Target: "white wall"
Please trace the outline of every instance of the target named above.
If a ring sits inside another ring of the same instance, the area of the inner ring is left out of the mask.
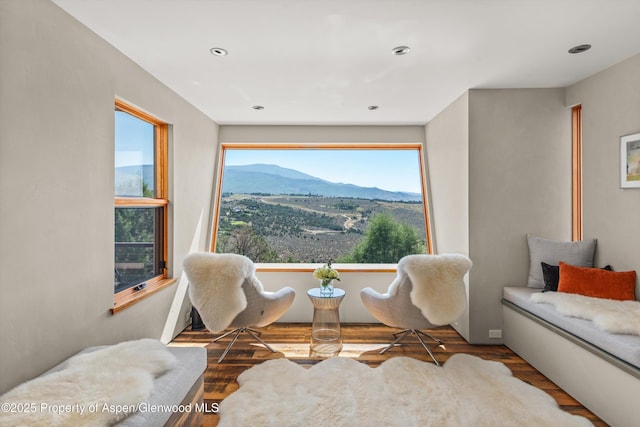
[[[113,304],[114,220],[113,206],[114,98],[120,97],[172,124],[170,148],[170,214],[172,226],[170,242],[171,271],[179,272],[182,259],[195,239],[199,248],[204,250],[213,178],[217,136],[217,125],[145,72],[138,66],[49,1],[45,0],[0,1],[0,326],[0,394],[17,384],[41,373],[84,347],[144,337],[161,338],[178,285],[174,285],[115,315],[108,313]],[[179,315],[166,327],[170,336],[185,327],[184,315],[190,304],[179,299],[174,306]],[[201,233],[195,237],[199,219],[204,222]]]
[[[345,289],[346,294],[339,308],[341,323],[375,323],[379,322],[366,310],[361,301],[360,292],[364,287],[370,287],[384,293],[395,277],[396,273],[382,272],[349,272],[345,265],[333,264],[340,273],[341,281],[334,283],[337,288]],[[306,293],[309,289],[318,287],[318,280],[312,277],[312,270],[304,272],[271,272],[259,271],[257,275],[267,291],[275,291],[284,286],[292,287],[297,294],[291,307],[278,321],[283,322],[311,322],[313,315],[313,307]]]
[[[582,104],[583,164],[583,224],[585,236],[597,237],[596,266],[611,264],[615,271],[635,270],[640,273],[640,260],[638,246],[638,238],[640,234],[640,189],[620,189],[620,136],[640,132],[640,55],[636,55],[568,88],[566,92],[566,105]],[[636,288],[636,296],[640,298],[640,288],[637,281]]]
[[[488,339],[488,330],[502,330],[500,299],[504,285],[525,285],[528,269],[528,251],[525,237],[527,233],[558,239],[570,239],[571,201],[571,162],[570,111],[564,106],[564,89],[507,89],[503,90],[471,90],[459,98],[426,126],[428,160],[437,251],[467,253],[474,263],[468,278],[469,309],[454,327],[471,343],[500,343],[501,339]]]
[[[498,90],[469,90],[469,154],[470,256],[474,263],[470,276],[470,327],[468,340],[473,343],[493,343],[501,341],[487,338],[489,329],[502,329],[501,300],[503,286],[526,284],[529,263],[526,233],[559,240],[571,240],[571,114],[564,102],[564,89],[498,89]]]
[[[426,125],[426,151],[428,178],[431,200],[430,204],[435,253],[459,253],[469,256],[469,96],[467,91]],[[469,308],[453,326],[466,338],[469,334]]]
[[[297,142],[306,143],[316,142],[323,143],[424,143],[425,139],[424,128],[420,126],[282,126],[278,125],[270,126],[243,126],[221,125],[219,131],[219,139],[220,143],[236,142],[259,143],[293,143]]]

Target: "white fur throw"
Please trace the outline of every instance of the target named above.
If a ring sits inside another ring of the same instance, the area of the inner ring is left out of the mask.
[[[350,427],[355,426],[486,427],[543,426],[548,427],[593,426],[587,419],[561,410],[552,396],[512,376],[511,371],[502,363],[484,360],[474,356],[459,353],[452,355],[442,367],[407,357],[391,357],[375,368],[346,357],[331,357],[307,369],[287,359],[270,360],[245,371],[238,377],[240,388],[221,402],[219,427],[238,426]]]
[[[191,302],[198,311],[205,325],[211,332],[216,333],[223,331],[229,326],[235,317],[247,307],[247,301],[242,286],[245,279],[255,275],[255,264],[245,256],[234,254],[194,253],[187,256],[184,262],[184,270],[190,283],[189,292]],[[258,281],[254,281],[254,286],[261,286]]]
[[[566,316],[591,320],[597,328],[611,333],[640,335],[640,301],[622,301],[584,296],[582,295],[558,292],[532,293],[531,300],[536,303],[545,303],[552,304],[558,312]]]
[[[439,255],[409,255],[402,258],[398,264],[398,273],[406,272],[412,283],[412,290],[410,294],[412,303],[421,310],[422,314],[434,325],[444,325],[452,323],[462,315],[466,308],[467,301],[464,277],[473,264],[468,257],[458,254],[441,254]]]
[[[4,408],[16,410],[0,412],[0,426],[108,426],[123,419],[137,410],[139,405],[147,399],[152,391],[154,378],[174,366],[177,360],[160,341],[151,339],[143,339],[122,343],[93,351],[83,353],[68,359],[61,369],[43,375],[20,385],[0,397]]]

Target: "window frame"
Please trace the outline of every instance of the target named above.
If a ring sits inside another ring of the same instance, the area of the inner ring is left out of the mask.
[[[154,129],[154,153],[155,181],[154,185],[155,197],[120,197],[114,196],[114,210],[119,207],[143,207],[148,208],[152,207],[161,208],[162,212],[162,219],[159,227],[162,234],[161,250],[164,267],[161,274],[145,281],[146,285],[143,289],[136,290],[134,286],[123,290],[114,294],[114,305],[110,312],[114,314],[128,307],[162,289],[174,283],[176,280],[168,277],[168,152],[168,124],[137,108],[132,106],[121,100],[115,99],[115,111],[121,111],[153,125]]]
[[[582,109],[581,105],[577,105],[572,108],[572,240],[579,241],[583,239],[583,204],[582,159]]]
[[[217,240],[220,206],[222,195],[222,188],[224,171],[225,157],[227,150],[291,150],[295,149],[316,150],[416,150],[418,154],[421,180],[421,188],[423,203],[423,212],[425,224],[427,253],[432,255],[433,247],[429,200],[426,179],[427,174],[422,143],[256,143],[222,142],[219,150],[214,203],[212,213],[210,251],[215,253]],[[306,272],[313,271],[316,265],[307,263],[256,263],[256,271],[273,272]],[[395,264],[340,264],[340,269],[351,272],[395,272]]]

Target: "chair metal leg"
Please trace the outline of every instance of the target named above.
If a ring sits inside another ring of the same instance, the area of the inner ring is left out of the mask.
[[[407,334],[412,333],[410,332],[412,331],[407,329],[396,334],[400,334],[394,341],[381,351],[380,350],[380,354],[383,354],[391,348],[397,343],[404,338]]]
[[[226,348],[219,359],[218,358],[218,363],[222,363],[221,362],[227,354],[232,346],[236,341],[238,337],[242,331],[241,327],[240,329],[236,329],[237,332],[236,333],[232,340]]]
[[[225,333],[222,335],[212,340],[212,342],[216,342],[228,336],[229,335],[234,333],[238,331],[241,328],[238,328],[234,329]]]
[[[415,334],[418,339],[423,346],[429,354],[437,366],[440,366],[439,362],[437,361],[435,357],[431,351],[425,343],[419,333],[416,333],[416,331],[414,331]],[[429,336],[426,334],[425,334],[425,335]]]
[[[246,327],[246,332],[256,340],[260,342],[262,344],[269,350],[272,352],[277,352],[272,347],[265,342],[257,335],[256,335],[254,330],[247,328]]]
[[[410,331],[410,329],[404,329],[406,330],[402,330],[398,332],[393,333],[392,335],[395,337],[397,337],[399,335],[404,334],[408,331]]]
[[[415,334],[418,339],[422,345],[431,357],[437,366],[440,366],[439,362],[436,359],[432,352],[426,344],[421,336],[421,335],[426,337],[438,343],[441,348],[445,349],[444,344],[442,341],[426,333],[419,330],[411,329],[406,329],[392,334],[395,338],[395,340],[381,351],[380,350],[380,354],[383,354],[404,338],[409,334]]]
[[[225,357],[242,332],[246,332],[248,334],[254,339],[264,345],[268,350],[272,352],[277,352],[273,348],[260,338],[261,332],[255,330],[247,327],[237,328],[225,333],[222,335],[212,340],[212,342],[216,342],[223,338],[235,333],[235,334],[232,340],[228,345],[218,360],[219,364]]]
[[[444,344],[443,341],[428,334],[424,332],[419,330],[418,330],[413,331],[417,334],[421,334],[426,337],[427,337],[436,342],[440,345],[437,345],[443,349],[447,349],[446,348]]]

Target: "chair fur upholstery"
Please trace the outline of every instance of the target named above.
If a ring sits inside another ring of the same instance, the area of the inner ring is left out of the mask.
[[[253,276],[256,267],[250,259],[240,255],[232,254],[192,253],[184,260],[184,270],[190,283],[189,294],[192,304],[199,312],[205,325],[211,332],[218,333],[229,327],[234,318],[247,307],[247,300],[242,288],[245,278]]]
[[[463,279],[465,274],[471,267],[472,263],[466,256],[455,254],[443,254],[441,255],[409,255],[400,260],[397,270],[406,272],[413,286],[410,294],[412,303],[421,310],[422,314],[432,323],[436,325],[444,325],[452,323],[464,313],[467,304],[466,291]]]
[[[262,327],[275,321],[284,314],[291,305],[295,297],[295,291],[289,287],[284,287],[275,292],[265,291],[262,284],[255,275],[255,264],[248,258],[242,255],[233,254],[193,253],[184,260],[184,270],[190,283],[189,292],[192,304],[198,311],[205,325],[211,332],[218,333],[230,327],[237,328]]]
[[[364,288],[361,292],[361,298],[364,305],[373,316],[385,325],[404,330],[396,334],[396,340],[380,352],[385,352],[409,333],[415,334],[437,364],[437,360],[422,339],[420,335],[430,338],[442,345],[441,341],[419,330],[448,325],[458,319],[465,311],[467,304],[464,276],[473,264],[466,256],[457,254],[443,254],[441,255],[407,255],[398,262],[396,279],[389,285],[387,292],[382,294],[371,288]]]
[[[362,302],[372,315],[386,325],[399,328],[419,329],[450,324],[459,318],[465,312],[467,301],[463,277],[473,264],[466,256],[457,254],[443,254],[439,255],[407,255],[400,260],[397,267],[397,275],[384,295],[370,288],[366,288],[361,291]]]

